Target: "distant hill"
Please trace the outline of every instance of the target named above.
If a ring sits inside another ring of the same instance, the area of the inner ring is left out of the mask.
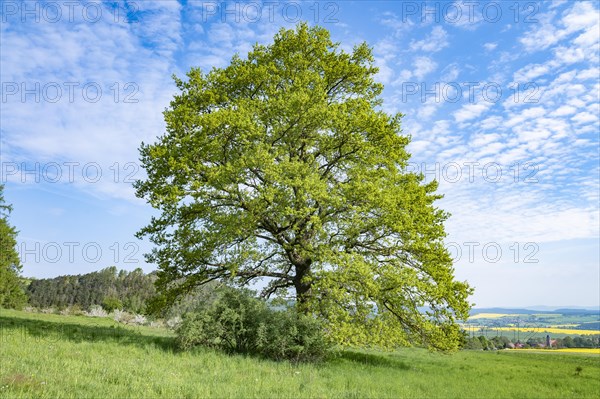
[[[571,305],[555,306],[551,306],[538,305],[534,306],[525,306],[522,308],[532,310],[551,311],[555,311],[558,309],[589,310],[593,310],[600,311],[600,306],[583,306]]]
[[[584,309],[583,309],[561,308],[563,309],[557,309],[553,312],[555,313],[568,314],[600,314],[600,310]]]

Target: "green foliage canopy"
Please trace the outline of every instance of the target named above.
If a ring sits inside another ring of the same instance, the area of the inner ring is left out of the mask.
[[[174,78],[180,91],[165,112],[166,132],[154,144],[142,144],[140,153],[148,178],[136,182],[137,195],[162,212],[138,233],[138,237],[148,236],[156,246],[147,259],[158,264],[158,283],[165,304],[206,281],[224,280],[243,285],[265,277],[269,282],[262,295],[284,295],[291,288],[301,311],[317,315],[328,323],[327,331],[339,343],[349,345],[373,344],[387,346],[416,343],[443,350],[457,349],[461,334],[456,321],[468,317],[470,286],[454,280],[451,256],[443,245],[445,212],[435,207],[437,182],[424,183],[422,175],[407,171],[409,137],[401,134],[401,114],[389,115],[381,110],[382,85],[373,81],[377,70],[370,48],[364,42],[347,54],[332,42],[326,29],[299,24],[296,29],[279,31],[270,46],[256,45],[245,59],[235,56],[227,68],[214,68],[208,73],[192,68],[186,81]]]

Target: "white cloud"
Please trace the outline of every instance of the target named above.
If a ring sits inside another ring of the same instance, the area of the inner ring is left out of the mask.
[[[234,29],[230,24],[224,23],[213,23],[210,27],[208,31],[208,39],[211,43],[218,44],[222,44],[226,45],[231,46],[233,41],[235,37]]]
[[[597,28],[599,21],[599,10],[595,8],[593,2],[580,1],[572,3],[572,7],[564,12],[560,20],[554,21],[556,15],[556,11],[551,11],[538,17],[540,22],[533,27],[520,41],[525,47],[527,51],[537,51],[545,49],[557,43],[573,33],[585,30],[587,31],[576,39],[577,44],[587,45],[594,44],[598,39],[598,32]]]
[[[518,125],[524,122],[534,120],[546,114],[545,108],[541,107],[533,107],[531,108],[527,108],[520,112],[522,113],[515,114],[505,122],[505,126],[509,127],[513,127]]]
[[[381,25],[389,27],[393,30],[393,37],[399,38],[403,36],[408,30],[412,28],[415,24],[411,19],[404,16],[400,17],[396,14],[390,11],[386,11],[382,13],[382,18],[378,21]]]
[[[400,83],[409,81],[410,80],[412,76],[412,72],[409,70],[408,70],[405,69],[400,72],[398,81],[400,82]],[[395,83],[397,83],[396,81]]]
[[[462,1],[453,1],[454,9],[458,9],[459,13],[448,14],[446,18],[447,22],[454,26],[465,30],[472,31],[477,29],[481,26],[484,21],[483,14],[480,9],[475,8],[475,11],[470,11]],[[442,3],[435,3],[439,6],[444,4]],[[477,3],[473,3],[474,4],[477,8]],[[446,8],[449,10],[452,8]]]
[[[566,11],[563,15],[561,22],[567,32],[570,33],[578,31],[591,26],[597,25],[599,20],[599,11],[594,6],[594,2],[574,2],[572,8]]]
[[[551,113],[552,116],[562,116],[571,115],[575,113],[577,109],[574,107],[567,105],[563,105]]]
[[[485,50],[488,51],[492,51],[496,49],[498,44],[497,42],[488,42],[483,45]]]
[[[597,28],[599,26],[597,25],[590,27],[583,33],[574,39],[573,41],[576,45],[588,47],[586,46],[592,46],[598,42],[600,33]]]
[[[374,53],[378,55],[383,58],[388,59],[395,58],[398,51],[398,46],[395,41],[387,38],[377,42],[374,47]]]
[[[429,104],[430,105],[424,105],[420,107],[417,113],[417,116],[422,119],[428,119],[436,112],[437,108],[437,106]]]
[[[577,74],[577,78],[580,80],[584,80],[591,79],[598,80],[600,76],[600,68],[598,67],[594,67],[585,70],[579,71]]]
[[[531,64],[515,72],[513,79],[516,82],[522,83],[531,82],[538,77],[546,74],[550,71],[550,67],[548,65],[538,64]]]
[[[591,113],[587,112],[582,112],[577,114],[571,118],[572,121],[578,124],[582,124],[596,122],[598,121],[598,117],[595,115]]]
[[[555,60],[562,64],[570,64],[578,62],[585,60],[585,53],[583,49],[579,48],[572,48],[564,46],[560,46],[555,49]]]
[[[482,37],[482,61],[454,58],[430,58],[443,68],[439,74],[440,81],[458,79],[457,69],[464,80],[492,81],[500,84],[503,91],[502,99],[496,103],[483,102],[478,91],[474,103],[443,104],[439,107],[426,103],[414,108],[404,121],[403,129],[414,136],[410,148],[415,161],[427,160],[430,172],[435,162],[493,162],[502,166],[503,177],[499,183],[491,183],[482,179],[480,170],[473,184],[464,179],[456,183],[440,181],[440,189],[445,195],[439,207],[449,210],[453,216],[447,226],[449,238],[457,241],[541,243],[593,237],[598,237],[598,191],[597,142],[599,98],[598,42],[597,5],[590,1],[586,4],[568,3],[555,7],[549,3],[540,4],[540,10],[546,10],[546,14],[535,14],[540,23],[516,26],[498,36]],[[412,69],[403,65],[398,70],[405,81],[415,77],[416,65]],[[435,120],[450,116],[455,120],[443,129],[435,126]],[[435,68],[423,75],[428,88],[432,88]],[[511,35],[523,34],[523,26],[526,30],[521,42],[510,43]],[[525,184],[522,180],[533,173],[538,182]],[[515,164],[520,165],[519,181],[515,182]],[[514,83],[520,83],[518,99],[514,94]],[[498,43],[503,43],[508,51],[498,52]],[[536,166],[538,170],[524,169],[524,163]],[[422,43],[419,37],[411,42],[416,48]],[[457,45],[449,39],[449,50]],[[487,58],[492,59],[486,67]]]
[[[430,34],[425,39],[418,41],[412,40],[410,44],[410,49],[414,51],[435,52],[439,51],[449,45],[447,32],[440,26],[436,25],[432,30]]]
[[[553,1],[549,3],[549,8],[552,9],[560,7],[564,4],[565,4],[570,0],[553,0]]]
[[[150,141],[165,129],[161,113],[170,101],[175,87],[170,76],[176,69],[171,60],[181,44],[179,25],[180,4],[173,2],[144,3],[140,9],[142,22],[131,24],[102,19],[94,23],[85,20],[70,22],[66,19],[56,23],[16,24],[2,29],[2,81],[9,81],[32,88],[39,84],[38,94],[41,98],[38,103],[32,95],[23,101],[20,96],[13,97],[3,104],[2,121],[2,138],[10,143],[11,152],[2,154],[7,161],[56,162],[78,162],[82,165],[91,162],[101,165],[104,173],[110,173],[109,166],[118,162],[122,164],[139,159],[137,149],[141,141]],[[87,184],[86,190],[135,201],[130,185],[104,179],[97,184]],[[46,93],[43,88],[49,85],[54,88]],[[87,91],[83,89],[86,85],[95,87]],[[39,41],[40,36],[45,38],[43,43]],[[98,94],[97,101],[90,100]]]
[[[464,122],[478,117],[490,108],[491,103],[485,102],[481,102],[477,103],[463,105],[460,109],[453,114],[454,117],[457,122]]]
[[[380,69],[377,74],[377,80],[384,84],[388,84],[391,80],[394,74],[394,70],[388,66],[385,58],[375,57],[375,66]]]
[[[431,59],[430,57],[421,56],[414,59],[413,65],[415,69],[413,73],[416,78],[420,80],[430,73],[436,70],[438,64]]]
[[[470,141],[470,145],[474,147],[482,147],[500,139],[502,139],[500,135],[496,133],[491,133],[483,134],[485,133],[480,133],[475,135],[474,135]]]
[[[501,125],[503,119],[501,117],[497,116],[492,116],[481,121],[480,126],[482,129],[487,130],[491,130]]]
[[[374,47],[375,64],[379,69],[377,76],[377,80],[384,84],[390,83],[394,74],[394,69],[387,63],[391,63],[396,56],[398,48],[395,42],[389,39],[385,39],[377,42],[377,43]]]
[[[441,72],[441,81],[446,82],[452,82],[456,80],[459,75],[460,72],[460,68],[459,68],[457,63],[452,63],[445,67]]]

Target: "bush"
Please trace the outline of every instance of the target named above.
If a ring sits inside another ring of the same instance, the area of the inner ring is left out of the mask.
[[[107,317],[108,315],[106,311],[100,306],[96,305],[93,305],[88,312],[85,312],[86,315],[92,317]]]
[[[70,305],[70,309],[71,315],[82,315],[85,313],[79,304],[75,304],[71,306]]]
[[[102,307],[105,311],[110,313],[111,312],[117,309],[123,309],[123,305],[121,301],[117,298],[112,296],[109,296],[104,298],[102,302]]]
[[[58,313],[62,315],[83,315],[84,313],[80,306],[77,304],[74,305],[66,307],[58,310]]]
[[[113,318],[116,322],[125,323],[126,323],[129,318],[130,320],[130,315],[126,312],[122,310],[118,309],[115,309],[113,312]]]
[[[320,361],[329,354],[331,346],[322,331],[321,324],[315,319],[309,316],[297,314],[293,309],[278,311],[269,308],[265,302],[254,297],[251,291],[227,289],[222,291],[214,302],[200,305],[196,311],[186,314],[177,331],[177,340],[180,347],[186,349],[199,345],[220,349],[233,353],[253,354],[276,360],[309,361]]]
[[[147,319],[144,315],[136,314],[131,321],[132,324],[140,325],[144,325],[147,323]]]
[[[464,347],[464,349],[476,350],[480,350],[484,349],[482,345],[481,340],[475,337],[471,338],[467,338]]]
[[[288,310],[282,311],[269,311],[265,321],[259,327],[257,334],[257,344],[261,354],[269,358],[277,360],[287,359],[297,361],[320,361],[330,353],[331,343],[325,338],[321,323],[314,318],[303,315],[299,315],[293,310]]]
[[[174,316],[176,317],[169,318],[166,322],[167,327],[171,329],[176,329],[180,326],[182,322],[182,318],[178,316]]]

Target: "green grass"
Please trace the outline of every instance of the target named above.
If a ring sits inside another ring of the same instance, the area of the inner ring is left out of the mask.
[[[123,327],[108,319],[38,314],[0,310],[0,397],[13,398],[120,398],[133,397],[154,398],[245,397],[268,398],[303,397],[360,398],[380,397],[397,398],[505,398],[509,397],[530,398],[596,398],[600,391],[600,356],[595,356],[502,352],[481,352],[465,351],[452,355],[433,354],[421,349],[405,349],[391,353],[360,351],[346,351],[335,359],[321,365],[280,363],[241,356],[231,356],[202,348],[191,352],[180,352],[174,348],[172,334],[162,329]]]

